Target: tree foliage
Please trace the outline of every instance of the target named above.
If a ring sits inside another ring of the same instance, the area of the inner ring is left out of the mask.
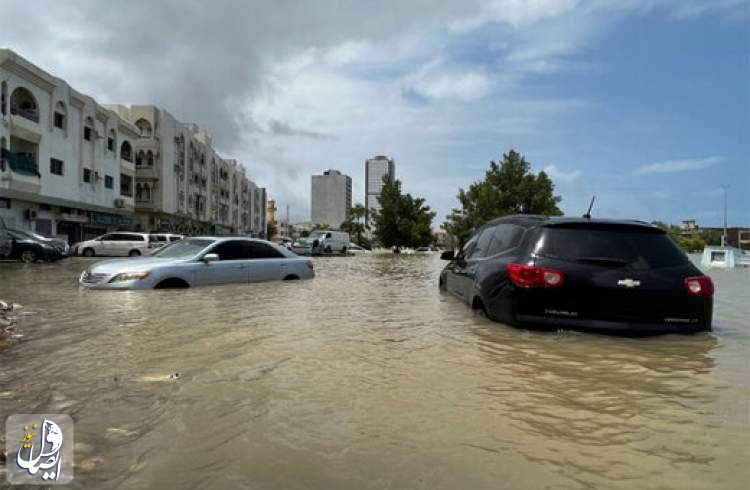
[[[363,238],[363,234],[365,230],[365,226],[363,222],[365,214],[365,208],[361,203],[357,203],[349,210],[346,221],[345,221],[340,225],[340,229],[349,233],[355,243],[362,246],[367,242]]]
[[[499,163],[492,160],[483,180],[472,183],[468,190],[459,189],[458,199],[460,204],[460,208],[454,208],[447,218],[443,228],[454,237],[459,249],[476,229],[493,219],[507,215],[520,214],[562,215],[557,205],[562,199],[554,194],[554,184],[544,170],[534,175],[530,170],[530,163],[520,154],[511,149]]]
[[[721,232],[714,230],[708,230],[696,232],[686,233],[679,227],[675,225],[669,224],[659,221],[653,221],[652,224],[662,229],[685,251],[690,252],[702,251],[706,245],[720,245],[721,241]]]
[[[373,213],[374,236],[381,245],[387,247],[413,247],[426,246],[432,243],[432,221],[436,214],[425,203],[425,199],[402,193],[400,180],[392,180],[385,176],[383,180],[384,184],[379,197],[380,210]]]

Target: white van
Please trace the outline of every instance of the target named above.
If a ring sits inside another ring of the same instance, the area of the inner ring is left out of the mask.
[[[337,253],[346,254],[350,243],[350,235],[345,232],[326,230],[316,230],[311,232],[309,236],[294,243],[292,249],[297,253],[308,254],[312,255],[319,254],[328,254]]]

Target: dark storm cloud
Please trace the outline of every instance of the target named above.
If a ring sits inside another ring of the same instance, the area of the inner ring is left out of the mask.
[[[97,98],[109,102],[153,104],[166,108],[181,120],[195,122],[209,130],[218,146],[226,151],[234,150],[242,132],[259,130],[254,115],[238,110],[259,92],[266,70],[278,61],[304,49],[323,49],[353,39],[392,35],[420,18],[417,14],[433,2],[419,1],[395,8],[325,0],[313,2],[293,0],[270,2],[251,2],[223,1],[201,2],[188,0],[105,2],[84,0],[76,2],[14,2],[3,7],[4,26],[0,38],[0,44],[8,45],[81,89],[89,90]],[[277,121],[270,130],[279,134],[326,137],[312,129],[298,130]],[[57,61],[58,66],[46,67],[38,54]]]
[[[269,120],[269,129],[273,134],[283,136],[300,136],[315,139],[337,139],[334,135],[323,133],[293,128],[287,123],[273,119]]]

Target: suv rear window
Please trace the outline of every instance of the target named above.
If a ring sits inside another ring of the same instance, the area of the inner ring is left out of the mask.
[[[542,233],[535,249],[535,253],[541,256],[562,260],[611,266],[626,266],[632,269],[649,269],[679,265],[688,262],[686,254],[664,233],[658,230],[640,229],[633,227],[612,227],[600,229],[594,228],[576,228],[550,227],[542,229]]]

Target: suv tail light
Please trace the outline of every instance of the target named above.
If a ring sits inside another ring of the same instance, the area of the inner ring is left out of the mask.
[[[517,286],[526,288],[537,287],[545,287],[552,288],[561,287],[564,282],[564,274],[559,270],[528,265],[516,264],[507,264],[507,271],[512,282]]]
[[[309,260],[306,262],[308,267],[310,270],[314,270],[314,264],[312,260]]]
[[[699,296],[712,297],[714,293],[714,287],[711,279],[707,276],[695,276],[693,277],[688,277],[684,279],[684,285],[686,290],[690,295],[698,297]]]

